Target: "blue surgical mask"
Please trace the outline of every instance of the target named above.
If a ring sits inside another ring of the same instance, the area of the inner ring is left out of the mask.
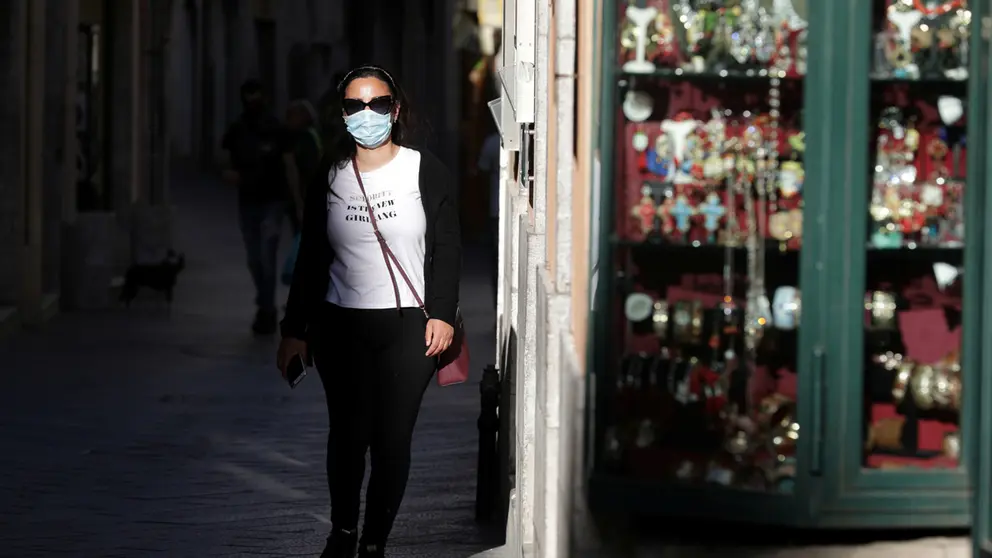
[[[359,145],[368,148],[374,148],[385,142],[390,135],[393,123],[391,114],[380,114],[370,110],[362,110],[344,118],[348,131]]]

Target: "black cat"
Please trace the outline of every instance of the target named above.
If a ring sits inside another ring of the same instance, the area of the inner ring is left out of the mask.
[[[120,298],[128,308],[137,295],[139,289],[143,287],[158,291],[164,292],[167,303],[171,306],[174,288],[179,274],[185,267],[185,259],[183,254],[178,254],[172,250],[169,250],[165,259],[157,264],[134,264],[127,270]]]

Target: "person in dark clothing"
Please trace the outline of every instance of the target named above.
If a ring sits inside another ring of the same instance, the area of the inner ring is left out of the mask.
[[[241,86],[241,96],[244,109],[242,115],[229,126],[222,139],[222,148],[228,153],[229,163],[223,174],[226,182],[236,187],[238,192],[239,223],[247,255],[247,263],[255,286],[257,311],[252,327],[255,334],[265,335],[275,333],[278,325],[278,314],[275,297],[278,274],[277,252],[287,204],[288,190],[287,163],[292,161],[292,141],[284,125],[268,109],[266,98],[259,82],[250,79]]]
[[[289,167],[290,194],[294,197],[289,213],[294,233],[299,234],[303,213],[303,201],[305,197],[305,186],[311,182],[318,167],[323,154],[322,138],[317,127],[317,114],[311,103],[305,99],[292,101],[287,109],[286,121],[293,143],[293,165]]]
[[[277,364],[284,377],[291,358],[312,357],[325,390],[329,419],[327,471],[331,505],[332,530],[321,558],[354,558],[357,547],[359,558],[385,557],[385,546],[405,492],[410,470],[412,436],[425,390],[436,371],[438,358],[452,343],[457,310],[461,264],[461,243],[457,204],[452,176],[433,154],[410,147],[411,112],[403,92],[389,73],[376,66],[363,66],[349,72],[338,86],[337,118],[328,123],[324,160],[308,187],[300,246],[281,330]],[[357,536],[361,496],[367,453],[371,463],[361,541]]]

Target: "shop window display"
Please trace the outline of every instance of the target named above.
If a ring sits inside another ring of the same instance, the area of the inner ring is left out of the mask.
[[[801,434],[797,413],[796,345],[801,319],[799,260],[803,238],[804,135],[802,129],[803,77],[806,70],[806,21],[792,2],[656,0],[620,6],[620,65],[622,72],[616,148],[614,265],[620,278],[615,311],[615,377],[600,448],[604,466],[628,476],[789,493],[794,488],[796,442]]]
[[[871,158],[873,168],[870,176],[865,306],[865,408],[864,467],[882,469],[959,467],[959,418],[962,386],[960,361],[963,253],[965,230],[963,201],[966,187],[967,130],[965,101],[971,14],[964,1],[878,0],[874,3],[874,41],[871,107],[875,127]]]

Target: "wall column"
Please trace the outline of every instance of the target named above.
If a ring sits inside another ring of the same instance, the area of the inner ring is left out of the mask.
[[[20,174],[24,191],[24,235],[22,249],[21,301],[18,305],[22,323],[35,325],[42,321],[43,240],[44,158],[45,58],[46,2],[30,1],[26,13],[26,40],[24,80],[25,94],[21,106],[23,141],[21,168]]]
[[[139,111],[144,124],[137,132],[135,149],[139,163],[135,165],[139,196],[131,210],[130,245],[131,262],[144,264],[162,262],[172,245],[172,226],[174,212],[169,201],[169,160],[168,121],[166,117],[165,77],[168,64],[167,51],[168,32],[171,27],[172,8],[168,3],[155,0],[144,0],[140,6],[139,17],[141,32],[136,41],[142,45],[139,72]]]
[[[26,29],[28,0],[0,1],[0,30],[4,31],[0,39],[0,71],[4,72],[0,85],[0,128],[11,132],[0,136],[0,168],[10,170],[0,174],[0,261],[5,262],[0,267],[0,331],[13,327],[17,321],[17,308],[21,295],[21,279],[23,271],[22,250],[25,240],[24,210],[25,202],[21,170],[24,157],[24,130],[22,120],[26,91],[25,85],[26,45],[28,35]]]

